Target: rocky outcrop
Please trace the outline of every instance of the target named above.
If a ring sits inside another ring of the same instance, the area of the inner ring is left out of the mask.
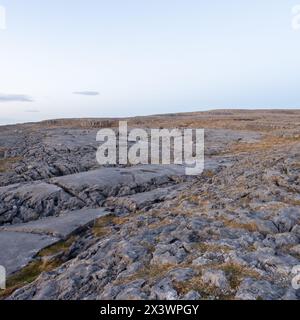
[[[84,124],[51,122],[41,125],[30,125],[9,128],[1,137],[1,159],[12,159],[3,168],[1,175],[0,202],[0,252],[0,264],[6,264],[10,275],[20,278],[23,266],[38,265],[40,270],[28,285],[19,284],[6,297],[13,300],[30,299],[183,299],[252,299],[257,300],[300,299],[300,292],[292,284],[296,268],[300,263],[300,166],[299,117],[298,113],[225,111],[214,113],[159,116],[132,119],[132,124],[159,127],[165,125],[179,127],[218,127],[206,131],[206,168],[201,176],[190,178],[184,176],[183,168],[176,166],[99,167],[95,163],[95,129],[87,129]],[[98,128],[99,124],[95,119],[94,125]]]
[[[144,210],[121,210],[105,227],[110,228],[106,235],[100,235],[96,243],[86,250],[50,273],[44,273],[33,283],[15,292],[9,299],[92,299],[267,299],[300,299],[300,294],[291,285],[293,267],[300,264],[297,248],[300,242],[299,226],[300,218],[300,207],[297,202],[299,177],[298,148],[290,149],[288,159],[282,158],[283,150],[269,155],[249,157],[232,166],[217,172],[207,180],[192,182],[174,196],[159,202],[154,202]],[[284,181],[289,181],[288,188]]]
[[[86,172],[53,179],[47,182],[38,182],[27,184],[12,185],[0,188],[0,224],[27,222],[33,220],[49,216],[58,215],[63,212],[78,209],[85,207],[98,207],[102,205],[108,197],[129,195],[154,189],[160,186],[167,186],[175,183],[177,179],[184,175],[184,168],[177,166],[149,166],[145,167],[141,167],[124,169],[116,168],[104,168],[93,171]]]
[[[92,225],[95,220],[110,213],[102,208],[99,209],[79,210],[56,217],[45,218],[34,222],[24,223],[17,225],[0,228],[0,264],[6,268],[7,274],[8,276],[18,271],[33,261],[38,252],[54,244],[65,240],[73,234],[76,233],[90,225]]]

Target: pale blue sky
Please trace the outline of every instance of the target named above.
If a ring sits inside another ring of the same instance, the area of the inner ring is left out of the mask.
[[[202,110],[221,108],[300,108],[300,31],[291,29],[292,7],[300,2],[285,0],[209,0],[59,0],[0,0],[0,4],[6,8],[7,18],[7,30],[0,30],[0,123],[32,121],[50,118],[120,116]]]

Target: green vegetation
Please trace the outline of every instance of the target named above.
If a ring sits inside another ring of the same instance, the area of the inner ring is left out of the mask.
[[[66,252],[77,239],[79,237],[72,236],[67,239],[68,240],[62,241],[61,241],[51,246],[40,251],[41,252],[37,255],[40,257],[46,257],[53,256],[61,252]]]
[[[60,266],[63,262],[59,257],[54,257],[60,253],[65,253],[77,239],[74,235],[65,241],[61,241],[49,247],[44,249],[38,254],[37,258],[21,270],[11,276],[7,280],[7,289],[0,292],[0,299],[4,299],[13,293],[14,291],[31,283],[37,279],[41,273],[50,271]]]

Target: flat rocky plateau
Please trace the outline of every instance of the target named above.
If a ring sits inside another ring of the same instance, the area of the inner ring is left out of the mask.
[[[300,300],[300,291],[291,285],[296,276],[295,267],[300,266],[300,110],[295,110],[220,110],[216,111],[162,115],[125,119],[131,128],[205,128],[205,169],[200,176],[186,176],[183,166],[172,165],[101,166],[96,163],[96,152],[99,144],[96,140],[97,131],[102,128],[117,129],[119,119],[65,119],[0,127],[0,264],[8,270],[7,289],[0,292],[0,298],[12,300],[50,299],[57,300],[129,299],[194,300],[205,299]]]

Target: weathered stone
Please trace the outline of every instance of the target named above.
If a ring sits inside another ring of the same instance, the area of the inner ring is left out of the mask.
[[[247,278],[242,281],[242,282],[239,287],[238,291],[236,295],[236,299],[245,300],[256,300],[260,299],[265,300],[275,300],[279,299],[282,295],[283,294],[283,290],[267,281],[262,280],[258,281],[251,278]]]
[[[135,281],[122,286],[124,287],[123,288],[120,293],[116,296],[116,300],[143,300],[147,299],[147,295],[143,292],[141,291],[141,287],[144,285],[145,281],[146,280],[137,280]]]
[[[114,125],[109,121],[104,123],[94,120],[64,122],[65,128],[61,128],[60,120],[49,123],[53,128],[38,125],[20,126],[22,132],[13,132],[11,128],[0,129],[0,153],[4,147],[4,157],[18,157],[7,172],[0,172],[0,223],[12,233],[50,237],[62,239],[75,232],[76,240],[68,249],[42,260],[50,262],[55,258],[61,260],[62,264],[50,272],[42,273],[35,281],[13,293],[8,299],[201,299],[201,295],[207,299],[218,299],[223,297],[248,299],[300,299],[297,290],[291,290],[291,269],[300,264],[298,246],[300,237],[299,220],[299,142],[295,135],[299,130],[296,120],[296,114],[292,114],[293,122],[286,122],[286,113],[275,113],[277,120],[275,125],[273,113],[257,118],[251,113],[247,113],[248,120],[239,121],[246,114],[222,112],[222,121],[215,122],[219,126],[229,125],[228,119],[234,117],[230,123],[233,127],[249,131],[214,129],[206,129],[206,156],[206,161],[204,173],[196,177],[184,177],[184,167],[151,165],[99,167],[95,160],[97,126]],[[107,206],[114,214],[100,220],[97,232],[89,226],[89,218],[75,213],[80,209],[88,210]],[[204,120],[196,113],[192,118],[185,116],[179,124],[186,123],[192,127],[192,121]],[[210,112],[205,119],[205,126],[209,126],[215,114]],[[254,130],[265,132],[264,141],[260,144],[261,135]],[[176,121],[177,116],[173,116],[167,120]],[[152,123],[159,124],[155,116]],[[94,129],[88,129],[86,125],[92,125]]]
[[[196,291],[192,290],[193,291],[190,291],[181,298],[181,300],[185,300],[189,301],[194,300],[199,300],[201,299],[201,295]]]
[[[179,298],[177,293],[175,289],[173,288],[171,280],[167,278],[165,278],[157,283],[157,284],[153,286],[151,292],[150,299],[159,300],[176,300]]]
[[[278,229],[275,224],[271,221],[258,219],[258,220],[255,222],[259,232],[263,233],[264,234],[270,234],[277,233],[278,231]]]
[[[278,217],[277,217],[273,220],[279,231],[280,232],[282,233],[286,232],[290,232],[296,224],[299,224],[300,218],[300,209],[290,208],[282,210]]]
[[[51,236],[35,234],[19,232],[14,232],[0,231],[0,265],[5,267],[8,275],[12,274],[28,264],[40,250],[55,243],[59,241],[59,238]]]
[[[298,255],[300,258],[300,244],[299,244],[295,246],[294,246],[291,248],[290,249],[291,253]]]
[[[230,290],[230,285],[228,281],[224,272],[225,271],[219,270],[207,270],[203,272],[202,278],[203,282],[211,286],[215,287],[219,289],[223,292],[226,292]]]
[[[182,282],[190,280],[195,274],[195,272],[193,269],[189,268],[177,268],[179,269],[174,269],[169,272],[168,272],[167,276],[169,276],[173,281]]]
[[[85,209],[77,210],[63,214],[58,217],[50,217],[31,222],[20,224],[13,225],[5,227],[0,227],[0,236],[2,231],[17,232],[22,232],[29,233],[50,235],[54,236],[58,238],[65,239],[73,233],[93,223],[96,219],[105,216],[111,213],[103,208],[99,208],[97,209]]]
[[[198,257],[198,258],[193,260],[192,263],[195,266],[202,266],[210,263],[212,261],[203,257]]]
[[[183,245],[178,241],[173,244],[167,245],[158,245],[155,250],[153,254],[153,257],[151,261],[151,264],[178,264],[182,262],[187,255],[187,253]]]

